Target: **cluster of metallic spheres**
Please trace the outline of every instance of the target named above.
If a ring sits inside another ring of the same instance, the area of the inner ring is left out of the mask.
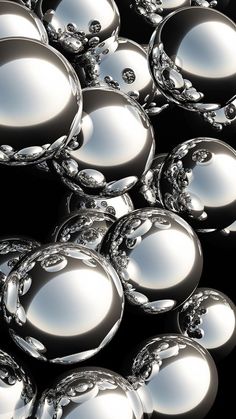
[[[159,335],[140,345],[125,379],[112,371],[94,367],[78,368],[64,374],[36,402],[36,387],[27,372],[8,354],[0,350],[0,419],[52,419],[81,417],[91,419],[203,418],[212,406],[217,392],[217,371],[209,350],[216,359],[226,356],[236,345],[236,306],[222,292],[208,288],[197,288],[201,277],[203,261],[201,245],[193,228],[200,231],[219,230],[225,232],[235,231],[236,197],[236,152],[227,144],[215,138],[194,138],[178,145],[169,154],[155,155],[155,139],[153,127],[148,115],[157,115],[171,103],[201,115],[218,130],[229,124],[234,130],[236,118],[235,88],[236,70],[236,26],[230,19],[212,8],[225,1],[185,0],[133,0],[134,8],[156,27],[147,50],[132,40],[119,37],[120,15],[114,0],[66,0],[10,1],[0,0],[0,165],[15,166],[46,164],[45,168],[56,174],[70,190],[64,202],[64,219],[57,224],[48,244],[43,245],[27,237],[4,237],[0,239],[0,312],[16,345],[33,358],[49,363],[70,365],[89,359],[105,347],[115,335],[122,320],[125,302],[137,313],[148,316],[175,310],[179,334]],[[149,207],[135,210],[129,193],[136,184],[146,200]]]

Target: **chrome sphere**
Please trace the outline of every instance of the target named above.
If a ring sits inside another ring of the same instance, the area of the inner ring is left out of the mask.
[[[1,350],[0,351],[0,419],[6,419],[31,418],[33,408],[36,397],[36,387],[28,375],[21,366],[17,364],[15,360],[8,354]]]
[[[115,271],[103,257],[89,249],[71,243],[44,245],[27,256],[13,269],[5,283],[3,293],[3,309],[4,317],[8,324],[10,334],[14,342],[28,354],[38,359],[55,363],[70,364],[82,361],[98,353],[113,337],[119,326],[123,312],[123,294],[121,284]]]
[[[36,241],[26,237],[20,237],[22,236],[14,237],[7,236],[0,238],[0,303],[2,298],[2,288],[5,282],[7,277],[16,264],[29,252],[41,245]],[[0,306],[0,312],[1,310],[1,304]]]
[[[236,108],[232,102],[235,97],[236,69],[236,27],[234,22],[220,12],[210,8],[191,7],[179,10],[167,16],[157,28],[153,35],[150,43],[149,56],[150,68],[154,79],[158,87],[169,100],[187,109],[200,112],[214,124],[214,112],[222,107],[229,122],[235,117]]]
[[[53,234],[53,241],[58,242],[72,242],[86,247],[87,248],[99,251],[102,239],[111,225],[115,222],[116,218],[109,214],[93,209],[82,209],[74,213],[73,213],[57,226]]]
[[[156,314],[171,310],[186,300],[198,285],[202,270],[202,253],[200,243],[197,237],[191,228],[183,219],[168,211],[160,209],[145,208],[136,210],[116,221],[108,231],[102,243],[101,251],[111,262],[119,275],[124,287],[125,296],[130,303],[140,307],[144,312]]]
[[[233,302],[225,295],[221,292],[213,289],[205,288],[198,288],[185,304],[178,313],[178,324],[180,332],[187,336],[192,338],[211,352],[214,357],[221,358],[227,355],[236,345],[236,308]]]
[[[149,413],[151,419],[163,418],[184,419],[203,419],[212,406],[214,402],[218,386],[218,376],[216,366],[210,354],[202,347],[191,339],[177,335],[168,334],[157,336],[144,342],[134,359],[132,365],[132,375],[130,379],[134,384],[143,404],[144,411]]]
[[[77,211],[81,209],[96,209],[100,211],[105,212],[112,215],[118,219],[122,216],[134,210],[134,206],[132,201],[128,193],[116,197],[106,198],[95,198],[89,195],[85,196],[80,195],[75,193],[68,193],[64,200],[63,207],[63,213],[68,215],[72,212]]]
[[[163,17],[174,11],[179,8],[191,6],[192,0],[132,0],[132,2],[136,12],[145,18],[146,21],[154,26],[156,26],[162,21]]]
[[[58,157],[53,160],[51,165],[60,176],[63,181],[70,189],[81,194],[93,195],[97,197],[111,197],[120,195],[126,192],[134,186],[138,180],[150,167],[154,153],[155,145],[153,129],[149,120],[142,108],[133,100],[126,95],[116,90],[99,88],[88,88],[83,90],[83,113],[81,129],[76,141],[72,142]]]
[[[93,367],[86,367],[73,370],[68,373],[62,378],[55,383],[54,387],[45,391],[40,399],[36,413],[35,419],[52,419],[57,417],[63,419],[69,418],[74,419],[78,418],[95,419],[143,419],[143,412],[141,402],[138,396],[129,382],[118,374],[106,369]]]
[[[156,88],[149,71],[146,52],[140,45],[133,41],[125,38],[119,38],[111,45],[106,54],[100,53],[98,56],[96,52],[94,54],[88,53],[84,56],[84,68],[86,76],[86,85],[91,86],[112,87],[121,91],[139,102],[141,106],[151,103],[155,95]]]
[[[0,0],[0,39],[12,37],[19,37],[35,39],[44,43],[48,43],[48,38],[47,33],[42,23],[36,14],[29,10],[29,9],[11,1],[6,1]]]
[[[235,220],[236,206],[236,190],[235,186],[236,172],[236,151],[227,144],[219,140],[211,138],[198,138],[189,140],[177,146],[167,157],[159,173],[159,189],[163,205],[168,209],[186,217],[191,224],[196,228],[203,229],[220,229],[225,227]]]
[[[159,189],[159,183],[158,181],[159,177],[159,173],[164,162],[168,154],[164,153],[163,153],[156,155],[153,160],[152,164],[150,168],[144,175],[141,179],[140,184],[141,182],[140,192],[143,196],[144,198],[150,206],[156,205],[158,206],[162,206],[161,201],[161,199]]]
[[[23,38],[9,38],[0,41],[0,136],[1,140],[0,147],[0,163],[11,165],[21,165],[37,163],[51,157],[69,141],[75,135],[79,133],[82,108],[81,88],[77,77],[73,69],[64,57],[54,49],[37,41]]]
[[[36,5],[36,12],[42,20],[47,30],[50,39],[52,43],[59,46],[67,52],[75,54],[83,53],[88,48],[93,48],[98,46],[105,51],[116,38],[118,36],[120,25],[120,17],[118,9],[114,0],[39,0]]]

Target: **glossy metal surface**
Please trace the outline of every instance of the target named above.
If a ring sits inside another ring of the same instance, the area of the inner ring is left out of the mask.
[[[86,247],[87,248],[99,251],[102,240],[104,236],[109,228],[115,221],[115,217],[107,213],[102,212],[94,209],[81,209],[75,213],[73,213],[57,226],[53,234],[53,241],[58,242],[72,242]]]
[[[118,8],[113,0],[39,0],[36,5],[36,11],[44,23],[50,39],[52,43],[61,47],[66,51],[70,53],[81,53],[88,48],[99,46],[105,50],[116,38],[118,34],[120,26],[120,18]]]
[[[171,310],[187,299],[197,286],[202,272],[202,255],[200,243],[197,237],[191,228],[183,219],[168,211],[160,209],[145,208],[131,212],[114,223],[107,233],[103,241],[101,251],[112,263],[120,277],[124,287],[126,297],[129,302],[147,313],[156,314]]]
[[[192,0],[132,0],[132,2],[136,12],[146,19],[146,21],[156,27],[162,20],[164,15],[165,16],[179,8],[191,6]]]
[[[156,88],[149,71],[146,52],[140,45],[133,41],[125,38],[118,38],[107,51],[107,54],[99,53],[101,54],[86,55],[87,59],[84,66],[86,77],[86,84],[89,86],[93,86],[98,85],[102,87],[111,87],[120,90],[124,93],[129,95],[136,100],[142,105],[146,105],[153,101]],[[94,66],[93,61],[97,57]]]
[[[74,193],[70,193],[64,198],[63,207],[63,213],[68,215],[73,212],[82,209],[88,209],[92,208],[112,215],[118,219],[122,216],[134,210],[134,206],[130,197],[127,193],[116,197],[106,198],[95,198],[91,196],[87,195],[88,196],[82,196],[78,194]]]
[[[0,100],[0,163],[19,165],[37,163],[51,157],[69,141],[72,136],[79,133],[82,108],[81,88],[78,79],[73,69],[64,57],[52,48],[34,40],[18,38],[0,40],[0,89],[1,93]]]
[[[214,111],[224,107],[229,124],[232,118],[231,105],[235,95],[236,69],[236,26],[228,17],[211,8],[192,7],[179,10],[166,17],[153,34],[150,44],[149,57],[149,62],[153,77],[162,93],[171,101],[187,109],[204,113],[206,118],[214,125]]]
[[[36,419],[51,419],[58,417],[67,419],[76,419],[80,418],[89,419],[143,419],[143,410],[139,399],[131,384],[118,374],[106,369],[93,367],[87,367],[70,371],[62,378],[55,383],[54,387],[45,391],[40,399],[36,415]]]
[[[18,365],[14,359],[8,354],[0,350],[0,419],[23,419],[31,418],[31,415],[36,396],[36,388],[30,377],[26,373],[22,367]]]
[[[121,284],[115,271],[103,257],[89,249],[70,243],[46,245],[25,257],[10,274],[4,286],[3,308],[5,320],[8,322],[10,335],[16,344],[27,353],[38,359],[55,363],[70,364],[82,361],[92,356],[101,350],[113,337],[119,326],[123,311],[123,294]]]
[[[27,253],[41,245],[38,242],[29,238],[19,236],[17,237],[12,237],[9,236],[0,238],[0,302],[2,298],[2,288],[5,281],[10,272],[14,267]],[[0,310],[1,312],[1,305]]]
[[[144,198],[150,206],[157,205],[155,206],[161,207],[162,206],[159,188],[159,173],[167,155],[166,153],[163,153],[156,155],[153,160],[152,164],[150,168],[147,172],[141,179],[141,183],[140,192],[143,196]]]
[[[1,0],[0,5],[0,39],[11,37],[21,37],[35,39],[44,43],[47,43],[48,41],[47,33],[43,25],[38,16],[28,9],[24,7],[19,4],[9,1],[5,1]]]
[[[52,166],[61,177],[64,183],[74,191],[100,197],[111,197],[120,195],[126,192],[134,186],[138,180],[150,167],[154,153],[155,146],[153,129],[149,120],[142,108],[133,100],[117,90],[98,88],[88,88],[83,90],[83,113],[81,129],[76,142],[71,143],[68,147],[58,158],[53,160]]]
[[[186,217],[191,224],[196,228],[203,229],[220,229],[225,227],[235,220],[236,206],[236,190],[235,186],[236,172],[236,151],[227,144],[219,140],[211,138],[203,138],[199,137],[185,142],[177,146],[167,157],[160,173],[159,185],[163,205],[168,209]]]
[[[209,353],[202,347],[191,339],[177,335],[167,334],[169,335],[160,335],[146,341],[141,347],[132,364],[132,373],[133,377],[129,377],[136,385],[137,391],[143,403],[144,411],[150,412],[150,419],[165,419],[169,418],[178,419],[203,419],[212,406],[214,402],[218,386],[218,379],[217,370],[213,360]]]
[[[212,353],[216,358],[221,358],[227,355],[236,345],[236,308],[233,302],[225,295],[219,291],[207,288],[198,288],[191,297],[184,305],[178,314],[178,324],[180,332],[187,336],[192,338]]]

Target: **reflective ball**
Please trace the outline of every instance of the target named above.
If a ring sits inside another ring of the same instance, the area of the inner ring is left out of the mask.
[[[159,175],[159,188],[163,205],[168,209],[186,217],[191,224],[196,228],[203,229],[220,229],[225,227],[235,220],[236,208],[236,190],[235,186],[236,172],[236,151],[227,144],[219,140],[211,138],[198,138],[189,140],[175,147],[165,160]]]
[[[88,88],[83,90],[83,113],[81,129],[76,141],[72,141],[66,149],[56,158],[52,162],[52,167],[60,176],[63,182],[71,189],[81,194],[86,194],[98,197],[111,197],[123,194],[133,187],[141,176],[149,169],[154,153],[155,145],[153,129],[149,120],[142,108],[134,101],[126,95],[116,90],[99,88]]]
[[[179,8],[191,6],[192,0],[132,0],[132,2],[136,12],[145,18],[146,21],[154,26],[156,26],[162,21],[163,17],[174,11]],[[206,0],[204,3],[208,3]]]
[[[62,378],[55,383],[54,387],[45,391],[40,399],[36,413],[35,419],[52,419],[57,417],[62,419],[71,418],[106,419],[143,419],[143,410],[139,399],[131,384],[125,379],[116,373],[103,368],[87,367],[70,371]]]
[[[84,68],[86,76],[86,84],[89,86],[111,87],[120,90],[124,93],[129,95],[136,100],[142,105],[147,105],[151,103],[155,94],[156,88],[149,71],[146,52],[140,45],[133,41],[125,38],[119,38],[111,45],[106,54],[88,53],[84,56]]]
[[[4,286],[3,299],[3,309],[4,317],[8,324],[10,334],[14,342],[28,354],[40,360],[63,364],[70,364],[82,361],[98,353],[112,338],[118,329],[123,313],[123,294],[121,284],[115,271],[103,257],[89,249],[70,243],[64,243],[44,246],[26,256],[14,269],[10,274]]]
[[[142,311],[153,314],[157,314],[171,310],[186,300],[197,286],[202,272],[202,253],[200,243],[197,237],[191,228],[183,219],[168,211],[160,209],[145,208],[145,209],[136,210],[116,221],[107,232],[102,244],[101,251],[111,262],[119,275],[124,287],[125,296],[131,304],[139,307]]]
[[[72,212],[82,209],[88,209],[92,208],[101,211],[105,212],[112,215],[117,218],[119,218],[124,215],[130,212],[134,209],[133,203],[130,197],[127,193],[116,197],[106,198],[95,198],[91,196],[87,195],[88,196],[82,196],[78,194],[74,193],[68,193],[64,200],[63,207],[63,213],[68,215]]]
[[[155,82],[167,99],[186,109],[199,112],[214,125],[215,112],[222,107],[229,123],[235,117],[236,108],[232,102],[235,98],[236,68],[236,26],[228,17],[213,9],[200,7],[191,7],[178,10],[166,17],[153,34],[150,44],[149,59],[150,68]]]
[[[82,209],[72,214],[57,226],[53,234],[53,241],[58,242],[72,242],[76,244],[84,246],[87,248],[99,251],[102,239],[111,225],[115,222],[116,218],[107,213],[104,213],[98,210],[92,209]]]
[[[115,40],[118,35],[120,24],[120,17],[118,9],[114,0],[80,0],[39,0],[36,5],[36,12],[42,20],[45,26],[52,43],[60,47],[67,52],[75,54],[83,53],[87,48],[94,48],[98,46],[104,50]]]
[[[0,238],[0,302],[2,297],[2,289],[4,282],[5,284],[6,279],[10,272],[19,261],[29,252],[41,245],[38,242],[29,238],[23,237],[22,236],[14,237],[9,236]],[[1,305],[0,310],[1,312]]]
[[[144,198],[150,206],[156,205],[158,206],[162,206],[161,202],[161,198],[159,194],[159,181],[158,183],[159,173],[161,168],[164,162],[167,155],[166,153],[163,153],[156,155],[153,160],[152,164],[149,170],[145,173],[141,179],[140,184],[141,182],[140,192],[143,196]]]
[[[51,47],[34,40],[19,38],[9,38],[0,41],[0,112],[1,116],[0,125],[0,163],[11,165],[21,165],[37,163],[51,157],[71,140],[72,136],[79,133],[82,108],[82,102],[80,85],[74,70],[63,56]]]
[[[15,360],[8,354],[1,350],[0,351],[0,418],[3,419],[31,418],[31,415],[36,397],[36,386],[31,380],[31,379],[21,366],[17,364]]]
[[[166,418],[181,419],[203,419],[212,406],[214,402],[218,386],[218,376],[215,364],[210,354],[202,347],[191,339],[177,335],[168,334],[157,336],[145,342],[140,348],[132,363],[132,375],[129,379],[132,381],[143,404],[144,412],[149,413],[151,419],[162,419]]]
[[[38,16],[28,9],[18,4],[11,1],[0,1],[0,39],[12,37],[21,37],[35,39],[44,43],[47,43],[48,41],[47,33],[43,25]]]
[[[208,350],[217,358],[221,358],[229,354],[229,353],[236,345],[236,308],[233,302],[225,295],[222,292],[207,288],[198,288],[185,304],[178,313],[178,324],[180,332],[187,336],[192,338]]]

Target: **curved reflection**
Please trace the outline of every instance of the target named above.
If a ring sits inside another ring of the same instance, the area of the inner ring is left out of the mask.
[[[155,418],[173,418],[203,419],[213,405],[217,390],[218,383],[217,370],[213,360],[207,351],[191,339],[177,335],[168,334],[156,336],[146,341],[139,347],[139,351],[133,360],[132,365],[132,381],[137,383],[137,391],[142,401],[145,412],[150,412],[150,417]]]
[[[36,419],[45,419],[60,413],[62,418],[71,419],[76,419],[79,417],[89,419],[120,419],[144,419],[144,416],[140,400],[133,388],[124,378],[113,372],[102,368],[86,368],[77,369],[65,374],[63,378],[55,383],[54,387],[44,392],[40,400],[36,414]],[[54,403],[49,403],[49,397]],[[66,397],[67,403],[64,402]]]
[[[189,413],[202,402],[206,396],[211,383],[211,375],[209,366],[204,359],[193,357],[195,356],[185,356],[184,359],[177,359],[162,368],[158,374],[156,374],[154,379],[150,381],[147,385],[148,390],[156,395],[153,404],[154,410],[166,415],[177,415]],[[171,403],[167,402],[171,399]]]
[[[68,271],[60,274],[42,287],[29,304],[26,315],[32,325],[46,333],[58,336],[74,336],[85,333],[97,327],[106,317],[109,312],[111,305],[113,296],[111,284],[108,279],[104,281],[104,275],[98,272],[92,270],[88,270],[81,268],[78,276],[78,270],[71,270],[68,276]],[[62,310],[63,305],[65,308],[65,301],[66,301],[67,310]]]
[[[199,281],[202,270],[202,256],[201,245],[192,229],[185,221],[166,210],[150,208],[145,208],[133,211],[115,222],[110,228],[104,237],[101,248],[101,253],[108,257],[117,271],[123,284],[127,299],[130,303],[139,307],[145,311],[154,314],[170,310],[182,303],[193,292]]]
[[[214,78],[220,78],[229,77],[236,74],[236,32],[235,28],[230,27],[225,23],[217,21],[206,21],[208,22],[199,23],[188,31],[181,41],[176,54],[176,60],[183,70],[190,74],[194,74],[201,77]],[[212,48],[214,44],[216,48]]]
[[[46,31],[42,23],[38,17],[31,11],[25,7],[22,7],[20,4],[9,1],[1,1],[0,6],[0,39],[12,37],[19,37],[35,39],[44,43],[48,43],[48,39]]]
[[[207,349],[211,351],[213,355],[219,358],[226,356],[236,345],[236,308],[233,302],[225,295],[221,292],[213,289],[205,288],[198,288],[189,299],[185,303],[182,309],[178,314],[178,325],[181,333],[194,339]]]
[[[9,321],[9,316],[11,312],[11,319],[9,325],[10,334],[15,343],[26,352],[35,358],[55,363],[68,364],[79,362],[92,356],[104,347],[112,338],[118,329],[123,313],[123,292],[118,276],[108,262],[98,253],[84,247],[70,243],[61,243],[43,246],[32,252],[11,272],[4,286],[4,312],[5,320]]]
[[[6,126],[15,127],[26,127],[46,122],[61,113],[68,103],[71,96],[71,88],[68,78],[56,65],[38,58],[27,58],[21,59],[17,58],[16,60],[3,64],[1,67],[0,90],[4,98],[4,107],[1,108],[1,124]],[[12,105],[12,97],[14,96],[15,101],[14,108]]]

